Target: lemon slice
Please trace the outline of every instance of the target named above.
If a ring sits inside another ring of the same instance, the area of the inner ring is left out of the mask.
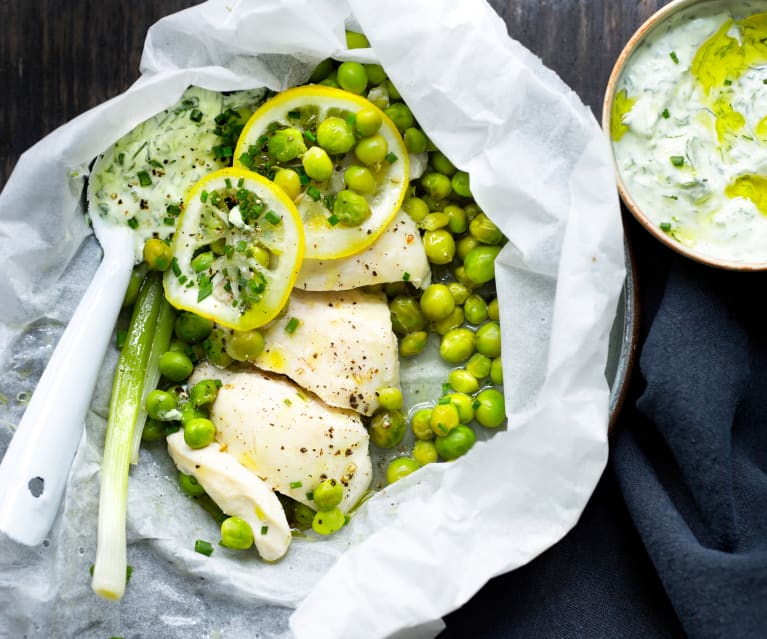
[[[300,268],[304,251],[304,239],[302,225],[296,208],[284,192],[262,176],[239,168],[225,168],[210,174],[193,185],[184,197],[184,205],[172,245],[174,258],[170,269],[164,275],[165,296],[173,306],[213,320],[223,326],[240,330],[249,330],[267,323],[277,315],[286,303]]]
[[[390,223],[400,208],[408,187],[409,165],[407,149],[394,123],[379,109],[365,98],[331,87],[308,85],[284,91],[265,103],[253,114],[241,133],[234,155],[234,164],[257,172],[284,185],[283,177],[287,174],[293,177],[292,185],[286,188],[294,200],[304,225],[307,259],[337,259],[358,253],[371,245]],[[349,168],[358,173],[356,183],[347,177]],[[346,215],[349,205],[355,210],[353,216]],[[356,117],[362,112],[364,119]]]

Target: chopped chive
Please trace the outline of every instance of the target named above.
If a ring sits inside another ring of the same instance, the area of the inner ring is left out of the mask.
[[[670,231],[671,227],[671,223],[667,222],[662,222],[660,225],[661,230],[665,232],[666,232]]]
[[[308,500],[313,501],[314,499],[314,495],[313,491],[310,491],[306,493],[306,497]]]
[[[670,159],[671,163],[676,167],[682,167],[684,164],[684,157],[682,156],[671,156]]]
[[[121,350],[126,341],[127,335],[127,331],[117,331],[116,336],[116,349]]]
[[[152,159],[150,159],[149,162],[150,165],[156,168],[160,168],[161,170],[163,167],[163,166],[159,161]]]
[[[724,85],[726,86],[730,86],[732,85],[732,81],[728,79],[724,80]]]
[[[273,225],[278,225],[281,221],[281,217],[277,215],[274,211],[269,210],[265,215],[265,219]]]
[[[176,215],[180,214],[181,209],[179,205],[173,204],[168,204],[166,207],[166,212],[170,215],[176,216]]]
[[[200,201],[204,203],[207,201],[209,193],[205,190],[203,190],[200,195]]]
[[[349,113],[346,118],[346,121],[349,125],[354,126],[356,121],[356,114],[352,113]]]
[[[122,166],[124,164],[125,156],[125,152],[120,152],[117,157],[117,161],[118,165]],[[764,82],[767,83],[767,81]]]
[[[231,189],[232,187],[231,179],[230,178],[226,178],[225,181],[226,188]]]
[[[319,200],[321,196],[321,194],[318,188],[313,185],[306,189],[306,194],[310,197],[315,201]]]
[[[667,108],[662,112],[662,116],[665,120],[666,119],[670,118],[670,114],[668,109]]]
[[[452,389],[449,383],[443,383],[442,386],[442,394],[444,395],[450,393]]]
[[[439,422],[437,426],[438,430],[439,430],[443,433],[445,433],[449,432],[448,429],[443,423]]]
[[[306,174],[306,173],[301,170],[300,172],[299,170],[299,179],[302,186],[304,186],[308,184],[310,180],[310,179]]]
[[[209,542],[202,540],[195,540],[195,551],[199,553],[204,555],[209,556],[213,553],[214,548]]]
[[[283,401],[283,403],[287,406],[292,406],[292,402],[289,398],[285,398]]]
[[[300,119],[301,115],[300,111],[296,110],[292,110],[287,113],[288,120],[289,119]]]
[[[316,136],[310,131],[305,129],[304,134],[304,135],[309,141],[313,143],[317,141]]]
[[[177,277],[181,275],[182,272],[180,266],[176,257],[173,257],[171,261],[171,267],[172,271]]]
[[[186,283],[188,279],[187,276],[182,274],[177,278],[180,284],[182,284]],[[193,282],[190,282],[190,286],[192,283]]]
[[[333,214],[327,218],[328,223],[332,226],[333,226],[337,225],[340,220],[339,219],[335,214]]]
[[[139,223],[137,219],[134,217],[127,219],[127,223],[130,228],[135,230],[139,227]]]
[[[237,185],[237,187],[241,189],[244,183],[244,178],[242,177],[238,180]]]
[[[213,288],[211,279],[206,275],[201,273],[198,278],[198,292],[197,303],[201,302],[212,294]]]
[[[293,489],[301,488],[302,486],[302,482],[300,481],[293,481],[295,482],[290,482],[290,488]]]
[[[395,163],[398,159],[397,155],[392,152],[391,152],[387,154],[385,158],[388,163],[391,164]]]
[[[448,397],[442,397],[438,400],[438,404],[443,405],[448,405],[451,403],[451,399]]]
[[[190,120],[191,120],[198,123],[202,120],[203,114],[199,109],[193,109],[190,113]]]
[[[407,282],[409,281],[411,276],[409,272],[405,272],[404,274],[403,272],[402,279],[403,281]]]
[[[472,408],[476,411],[481,405],[481,403],[479,400],[475,400],[472,404]]]
[[[266,535],[268,532],[269,528],[267,525],[263,525],[260,531],[261,535]]]
[[[290,334],[293,334],[300,325],[300,321],[297,317],[292,317],[287,323],[285,327],[285,331]]]
[[[171,217],[166,217],[162,220],[164,224],[170,226],[175,226],[176,222],[175,218]]]
[[[675,64],[679,64],[679,59],[675,51],[672,51],[669,55],[670,55],[670,57]]]
[[[224,253],[227,258],[231,258],[233,256],[234,252],[234,247],[228,244],[224,246]]]
[[[152,185],[152,181],[147,171],[138,171],[137,175],[140,185],[146,187]]]

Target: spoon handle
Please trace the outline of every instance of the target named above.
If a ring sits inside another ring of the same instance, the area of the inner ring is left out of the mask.
[[[102,363],[122,302],[134,262],[133,240],[128,237],[126,241],[110,241],[106,243],[104,257],[92,281],[75,311],[39,381],[0,465],[0,531],[19,542],[31,546],[40,544],[48,534],[58,511],[72,462],[83,432],[85,417]]]

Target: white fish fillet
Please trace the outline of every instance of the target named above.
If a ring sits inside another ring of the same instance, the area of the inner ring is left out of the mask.
[[[196,370],[192,381],[206,378],[222,380],[222,386],[209,414],[217,429],[217,441],[224,445],[229,455],[275,490],[315,509],[316,505],[307,497],[324,479],[333,478],[344,484],[343,498],[339,508],[345,513],[357,504],[369,487],[372,477],[372,465],[369,453],[369,438],[360,416],[352,411],[331,408],[311,395],[304,393],[290,381],[250,368],[223,370],[205,364]]]
[[[279,559],[287,552],[292,536],[282,505],[271,487],[237,461],[235,457],[222,450],[222,446],[215,442],[201,449],[192,449],[185,443],[182,430],[167,437],[168,450],[177,467],[183,473],[194,476],[210,497],[227,515],[239,517],[247,521],[253,531],[255,545],[262,558],[268,561]]]
[[[392,331],[390,311],[384,295],[355,290],[335,292],[309,292],[293,289],[286,315],[275,321],[262,331],[265,339],[265,350],[253,363],[261,369],[286,375],[302,387],[314,393],[329,405],[341,408],[350,408],[364,415],[371,415],[380,405],[375,392],[383,386],[399,386],[399,364],[396,337]],[[285,329],[293,317],[300,322],[292,334]]]
[[[426,288],[431,280],[431,273],[419,232],[415,223],[406,212],[401,210],[389,226],[373,244],[364,251],[345,258],[334,260],[317,260],[305,259],[294,287],[299,289],[315,291],[336,290],[346,290],[374,284],[395,282],[407,280],[417,287]]]

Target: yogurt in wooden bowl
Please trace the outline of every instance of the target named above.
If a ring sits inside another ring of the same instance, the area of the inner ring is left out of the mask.
[[[718,267],[739,270],[767,270],[767,0],[675,0],[651,17],[632,37],[616,63],[608,85],[603,112],[603,125],[611,140],[621,197],[634,216],[661,242],[692,259]]]

